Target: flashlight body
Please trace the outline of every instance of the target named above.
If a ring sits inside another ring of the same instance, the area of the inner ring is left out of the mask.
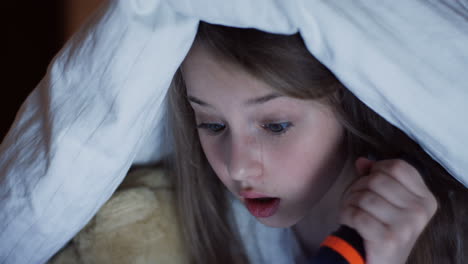
[[[345,225],[341,225],[338,230],[329,235],[322,243],[318,251],[316,256],[312,259],[311,264],[365,264],[365,252],[363,240],[362,238],[356,230]]]

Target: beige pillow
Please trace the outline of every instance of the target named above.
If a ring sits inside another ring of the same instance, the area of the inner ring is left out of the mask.
[[[188,263],[187,259],[184,253],[177,224],[173,194],[170,182],[162,169],[140,169],[130,173],[108,202],[104,205],[87,225],[59,252],[49,261],[50,264],[67,263],[67,264],[80,263],[86,264],[91,263],[111,263],[115,264],[124,263],[157,263],[165,264]]]

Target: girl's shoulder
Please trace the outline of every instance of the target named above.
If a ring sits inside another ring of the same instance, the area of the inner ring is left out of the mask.
[[[168,175],[162,168],[145,168],[130,172],[117,190],[82,230],[60,251],[48,262],[52,264],[65,263],[167,263],[188,263],[182,247],[181,237],[177,223],[173,191]]]

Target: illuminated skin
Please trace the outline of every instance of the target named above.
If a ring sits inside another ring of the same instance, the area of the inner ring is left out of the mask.
[[[199,131],[200,140],[207,158],[217,175],[229,190],[238,197],[243,189],[251,189],[269,196],[281,198],[280,208],[274,216],[258,219],[266,225],[277,227],[288,227],[295,224],[304,217],[331,186],[339,174],[345,162],[345,157],[340,149],[344,130],[327,107],[311,100],[302,100],[281,96],[255,103],[253,99],[262,98],[276,92],[265,83],[255,78],[231,64],[220,63],[203,49],[194,48],[185,61],[182,70],[191,104],[195,112],[197,124],[205,124]],[[201,100],[208,105],[200,104]]]
[[[403,161],[383,161],[375,163],[361,158],[354,164],[347,157],[343,142],[344,130],[329,107],[312,100],[302,100],[280,95],[269,85],[249,74],[236,65],[221,61],[196,43],[182,65],[182,71],[191,105],[195,113],[201,145],[210,164],[219,178],[231,192],[242,200],[240,193],[244,190],[256,191],[271,197],[281,198],[279,208],[273,216],[257,219],[268,226],[277,227],[293,227],[309,253],[313,252],[326,235],[337,227],[340,222],[356,228],[364,238],[369,263],[404,263],[415,241],[436,210],[437,203],[415,170]],[[346,187],[356,178],[356,173],[367,176],[354,183],[342,204],[341,199]],[[397,237],[398,229],[393,227],[403,225],[408,234]],[[393,177],[392,171],[412,177]],[[390,251],[384,249],[387,244],[392,246]],[[395,190],[382,188],[391,185]],[[376,181],[387,185],[375,185]],[[392,192],[398,193],[401,197],[396,197]],[[411,188],[402,184],[411,184]]]

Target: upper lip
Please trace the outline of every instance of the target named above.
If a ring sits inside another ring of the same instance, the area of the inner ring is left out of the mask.
[[[246,199],[266,198],[274,198],[274,197],[261,193],[254,191],[241,191],[240,194],[240,196]]]

